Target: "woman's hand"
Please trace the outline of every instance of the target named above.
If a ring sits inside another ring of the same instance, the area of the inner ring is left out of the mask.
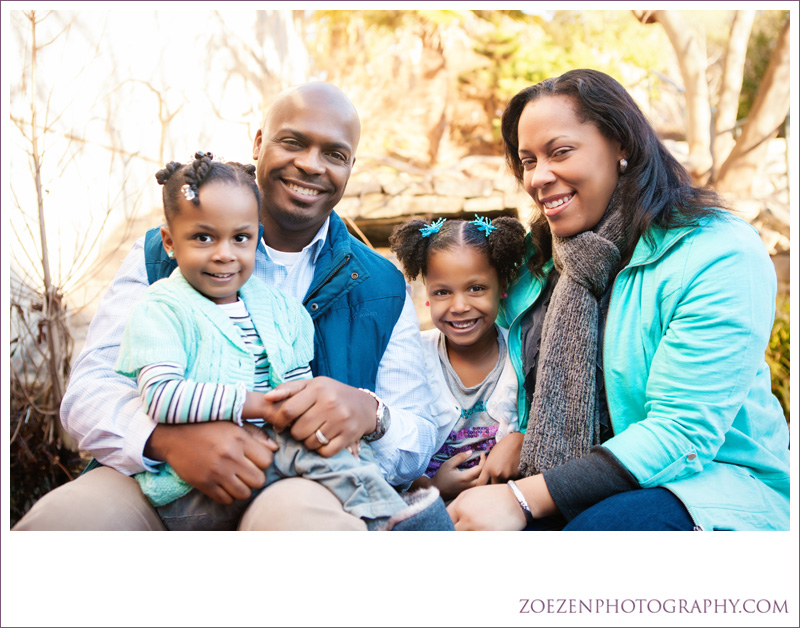
[[[446,509],[452,519],[457,531],[468,530],[521,530],[525,528],[526,519],[519,503],[507,485],[503,484],[477,486],[461,493]]]
[[[517,499],[507,484],[477,486],[464,492],[455,499],[447,508],[457,530],[523,530],[526,525],[526,517]],[[535,519],[558,514],[558,509],[550,494],[542,473],[516,481],[517,485],[523,494]]]
[[[479,463],[474,467],[462,470],[456,468],[468,459],[473,451],[465,451],[459,453],[442,463],[437,472],[431,480],[431,484],[438,489],[443,500],[447,501],[456,497],[463,491],[476,485],[486,460],[485,454],[481,453]]]
[[[520,452],[525,435],[514,431],[502,438],[491,450],[476,485],[505,483],[510,479],[516,479],[519,475]]]

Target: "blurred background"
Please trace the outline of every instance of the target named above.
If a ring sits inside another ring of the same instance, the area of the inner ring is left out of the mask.
[[[514,215],[527,222],[532,204],[504,168],[499,130],[500,115],[507,100],[523,87],[574,68],[591,67],[611,74],[630,91],[668,146],[700,184],[714,186],[758,230],[775,264],[780,286],[775,327],[767,355],[775,389],[789,421],[789,174],[790,44],[789,11],[440,11],[257,11],[244,8],[215,11],[166,4],[168,10],[3,11],[4,78],[10,98],[4,125],[3,247],[9,263],[10,379],[10,496],[12,525],[43,493],[77,475],[88,458],[60,429],[58,409],[72,361],[80,350],[97,303],[133,241],[162,220],[160,191],[153,174],[169,160],[186,161],[199,148],[230,160],[251,161],[253,138],[273,97],[288,86],[318,79],[335,83],[349,95],[362,117],[362,137],[346,196],[337,208],[354,234],[391,259],[386,246],[392,227],[410,217]],[[418,308],[422,327],[431,325],[424,307]],[[422,306],[421,286],[414,285],[415,302]]]

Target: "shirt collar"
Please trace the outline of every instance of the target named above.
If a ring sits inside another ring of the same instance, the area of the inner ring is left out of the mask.
[[[312,240],[302,251],[311,250],[312,263],[316,263],[328,234],[330,221],[330,215],[329,215]]]
[[[310,252],[311,261],[312,265],[316,263],[328,234],[330,221],[330,215],[329,215],[310,243],[303,248],[300,252],[302,254],[306,254],[306,252]],[[269,249],[262,238],[260,245],[263,245],[264,251],[267,257],[270,261],[274,262],[269,254]]]

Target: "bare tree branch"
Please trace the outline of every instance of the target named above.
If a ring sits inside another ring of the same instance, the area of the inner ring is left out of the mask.
[[[704,35],[688,25],[676,10],[657,10],[650,12],[634,12],[638,19],[646,23],[657,22],[662,25],[674,49],[686,90],[687,142],[689,146],[689,172],[697,182],[703,183],[707,180],[712,166],[710,129],[711,125],[708,85],[706,76],[707,58]]]
[[[715,167],[715,171],[711,178],[716,179],[719,167],[727,157],[735,143],[734,132],[736,124],[740,96],[743,80],[748,39],[755,19],[756,11],[735,11],[731,27],[730,35],[725,55],[719,97],[714,125],[715,134],[712,150]]]
[[[720,169],[717,186],[721,191],[748,195],[752,194],[753,177],[751,175],[764,160],[768,146],[767,141],[776,136],[789,112],[790,104],[790,21],[787,20],[780,34],[749,115],[738,140]]]

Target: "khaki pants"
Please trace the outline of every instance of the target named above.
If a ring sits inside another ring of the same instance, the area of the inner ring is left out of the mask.
[[[166,530],[155,510],[141,492],[135,480],[108,467],[99,467],[44,495],[15,526],[13,530],[49,530],[56,531],[73,530],[94,531],[125,530]],[[362,520],[345,512],[339,500],[324,487],[312,481],[300,478],[288,478],[274,483],[261,492],[244,511],[238,526],[238,530],[367,530]]]

